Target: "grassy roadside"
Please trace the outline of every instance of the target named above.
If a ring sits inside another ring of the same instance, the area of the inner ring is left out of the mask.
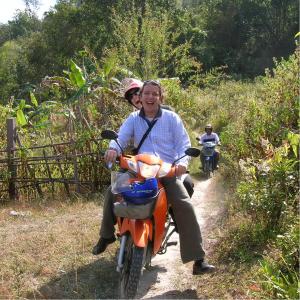
[[[99,225],[99,202],[85,202],[80,200],[73,203],[55,202],[45,205],[28,206],[24,205],[8,205],[0,209],[0,299],[42,299],[115,298],[118,282],[114,259],[115,255],[114,246],[111,246],[107,252],[99,258],[91,255],[91,249],[98,237]],[[12,210],[24,215],[10,215]]]

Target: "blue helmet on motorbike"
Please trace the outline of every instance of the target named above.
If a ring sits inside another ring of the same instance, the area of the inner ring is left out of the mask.
[[[125,191],[121,193],[123,196],[125,201],[126,201],[133,204],[145,204],[153,201],[156,196],[157,196],[158,192],[158,183],[156,178],[148,178],[141,182],[134,182],[131,184],[131,188],[129,191]]]

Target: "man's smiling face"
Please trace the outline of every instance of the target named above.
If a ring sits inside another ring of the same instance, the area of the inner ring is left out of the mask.
[[[156,114],[159,108],[159,105],[161,97],[160,89],[158,86],[151,84],[147,84],[143,89],[141,94],[140,97],[141,102],[144,109],[145,115],[149,117],[155,117]]]

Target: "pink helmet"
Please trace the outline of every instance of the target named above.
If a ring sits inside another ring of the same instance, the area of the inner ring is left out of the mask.
[[[124,98],[127,100],[131,103],[132,96],[134,92],[138,92],[142,87],[143,86],[143,82],[137,79],[132,79],[127,87],[126,89],[125,87]]]

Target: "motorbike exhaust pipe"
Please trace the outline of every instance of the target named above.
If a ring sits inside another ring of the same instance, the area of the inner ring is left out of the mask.
[[[125,249],[127,239],[127,235],[123,235],[121,238],[120,247],[118,258],[117,271],[118,272],[120,272],[123,266],[123,261]]]

